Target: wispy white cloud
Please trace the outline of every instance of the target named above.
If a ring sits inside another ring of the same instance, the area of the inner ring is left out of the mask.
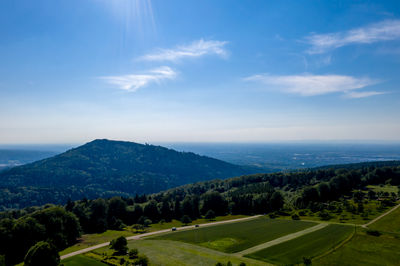
[[[167,66],[161,66],[163,67],[156,68],[142,74],[136,74],[116,76],[109,76],[101,77],[101,79],[105,80],[109,83],[118,86],[120,89],[128,91],[135,91],[152,83],[159,83],[164,80],[171,80],[176,78],[177,74],[174,70]]]
[[[314,75],[310,74],[296,75],[288,75],[280,76],[264,74],[259,75],[253,75],[244,79],[248,81],[257,81],[262,83],[273,89],[278,89],[284,92],[306,96],[312,96],[339,92],[348,93],[354,90],[361,89],[367,86],[378,83],[378,81],[367,78],[358,78],[350,76],[340,75]]]
[[[370,91],[357,92],[353,91],[354,92],[350,92],[346,93],[346,97],[349,98],[363,98],[373,96],[379,95],[386,94],[386,92]]]
[[[305,41],[311,45],[311,47],[307,52],[310,54],[317,54],[326,52],[330,50],[349,45],[354,44],[368,44],[383,41],[387,41],[396,40],[400,39],[400,20],[386,20],[380,22],[368,25],[364,27],[357,28],[346,31],[333,33],[321,34],[313,34],[305,38]]]
[[[153,53],[147,54],[139,58],[139,60],[152,61],[176,61],[180,60],[184,58],[192,58],[199,57],[205,55],[212,54],[217,55],[225,58],[228,54],[224,47],[228,43],[225,41],[218,41],[212,40],[206,41],[201,39],[196,41],[195,41],[188,45],[177,46],[176,48],[172,49],[159,49]]]

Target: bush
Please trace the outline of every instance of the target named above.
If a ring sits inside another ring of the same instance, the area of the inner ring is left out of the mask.
[[[320,211],[319,216],[321,219],[322,220],[330,220],[332,217],[327,211],[323,210],[324,211]]]
[[[367,234],[370,235],[379,237],[381,234],[378,230],[367,230]]]
[[[205,218],[211,220],[215,218],[215,212],[212,210],[208,210],[205,216]]]
[[[30,248],[25,257],[24,264],[24,265],[29,266],[44,266],[42,265],[51,266],[55,265],[53,266],[59,265],[60,261],[60,258],[58,253],[55,247],[47,242],[41,241],[40,241]]]
[[[186,225],[192,222],[191,218],[187,215],[185,215],[181,218],[181,222],[185,225]]]
[[[312,263],[312,262],[311,258],[307,257],[303,257],[303,264],[306,265],[311,265]]]
[[[116,251],[116,253],[119,254],[125,255],[127,252],[128,251],[127,242],[126,238],[122,236],[121,236],[116,239],[112,240],[110,243],[111,249],[117,250]]]
[[[149,227],[152,223],[152,220],[148,219],[145,219],[144,221],[144,225],[145,227]]]
[[[137,249],[135,248],[132,249],[128,251],[130,252],[128,254],[130,259],[135,259],[137,258],[139,253]]]
[[[279,217],[274,213],[270,213],[269,216],[269,218],[273,219]]]
[[[292,214],[291,218],[292,216],[292,220],[300,220],[300,219],[299,215],[295,213],[296,214]]]
[[[238,265],[241,266],[245,266],[247,265],[243,262],[242,262]]]
[[[306,216],[306,212],[304,210],[300,210],[302,211],[299,211],[299,215],[302,216]]]
[[[137,260],[136,258],[134,265],[146,266],[149,265],[149,258],[148,260],[147,256],[143,255],[139,255],[138,258]]]

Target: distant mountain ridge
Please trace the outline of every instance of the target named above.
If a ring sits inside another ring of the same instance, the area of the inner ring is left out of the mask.
[[[129,142],[99,139],[50,158],[0,172],[0,206],[6,206],[6,208],[19,208],[34,205],[40,205],[48,203],[64,203],[69,198],[74,199],[104,197],[116,195],[129,196],[129,195],[158,192],[170,188],[185,184],[214,179],[222,179],[247,174],[256,173],[257,170],[236,165],[208,157],[186,152],[179,152],[159,146]]]

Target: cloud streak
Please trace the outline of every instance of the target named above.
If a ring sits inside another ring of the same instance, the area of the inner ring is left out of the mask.
[[[338,48],[349,45],[356,44],[369,44],[378,42],[383,41],[389,41],[396,40],[400,39],[400,20],[386,20],[380,22],[368,25],[364,27],[357,28],[346,31],[333,33],[321,34],[313,34],[305,38],[306,43],[310,44],[311,48],[307,52],[310,54],[320,54]]]
[[[167,66],[164,66],[154,69],[142,74],[136,74],[116,76],[111,76],[99,77],[111,84],[115,85],[121,89],[124,90],[133,92],[152,83],[156,83],[158,84],[164,80],[171,80],[176,78],[177,74],[174,70]]]
[[[264,74],[255,75],[245,78],[246,81],[256,81],[266,85],[270,88],[277,89],[283,92],[305,96],[313,96],[339,92],[348,93],[378,83],[378,81],[367,78],[358,78],[350,76],[340,75],[314,75],[310,74],[298,75],[288,75],[280,76]],[[360,92],[357,94],[350,94],[350,98],[358,98],[370,96],[379,94],[376,92],[369,92],[370,94],[366,92]]]
[[[225,41],[217,41],[213,40],[207,41],[201,39],[196,41],[195,41],[188,45],[177,46],[176,48],[172,49],[159,49],[153,53],[148,54],[138,58],[139,60],[150,61],[170,61],[175,62],[185,58],[193,58],[200,57],[206,55],[217,55],[225,58],[228,54],[224,47],[228,43]]]
[[[346,93],[346,97],[349,98],[365,98],[367,97],[379,95],[386,94],[386,92],[370,91],[357,92],[353,91],[354,92],[350,92]]]

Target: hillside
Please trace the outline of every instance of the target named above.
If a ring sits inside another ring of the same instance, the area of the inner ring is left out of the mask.
[[[127,196],[137,194],[152,193],[185,184],[219,178],[226,178],[251,173],[256,171],[208,157],[197,155],[193,153],[179,152],[159,146],[145,145],[129,142],[102,140],[95,140],[84,145],[53,157],[11,169],[0,173],[0,208],[18,208],[49,203],[65,203],[69,198],[74,199],[102,197],[117,195]]]

